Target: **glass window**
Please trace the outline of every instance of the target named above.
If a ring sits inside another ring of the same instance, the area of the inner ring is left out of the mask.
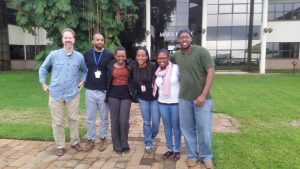
[[[232,40],[246,40],[248,39],[247,34],[247,27],[245,26],[236,26],[232,27]]]
[[[282,4],[276,4],[275,9],[277,11],[283,11],[284,7],[284,5]]]
[[[275,19],[278,20],[283,20],[284,16],[283,12],[276,12],[275,15]]]
[[[247,14],[234,14],[233,17],[233,24],[231,25],[236,26],[240,26],[247,25]]]
[[[207,32],[207,40],[211,40],[209,41],[213,40],[217,40],[217,29],[219,28],[215,27],[208,27]]]
[[[217,14],[218,12],[218,5],[208,5],[207,8],[207,13],[210,14]]]
[[[207,24],[208,28],[210,26],[217,26],[218,22],[217,24],[218,18],[217,20],[218,16],[216,15],[208,15],[207,18]]]
[[[299,10],[300,8],[300,3],[294,3],[293,8],[293,10]]]
[[[211,49],[215,50],[216,48],[217,41],[206,41],[206,47],[207,49]]]
[[[33,60],[37,54],[43,50],[44,46],[40,45],[27,45],[26,48],[26,57],[27,59],[31,59]]]
[[[233,0],[233,3],[248,3],[248,1],[246,0]]]
[[[225,26],[227,27],[218,27],[218,40],[231,40],[231,28],[233,27],[229,27]]]
[[[268,9],[269,12],[271,12],[275,11],[275,4],[269,4]]]
[[[219,4],[231,4],[232,2],[232,0],[219,0]]]
[[[216,50],[209,50],[209,52],[213,59],[217,58],[216,57]],[[215,49],[215,48],[214,47],[214,49]]]
[[[299,56],[299,43],[267,43],[267,57],[272,58],[298,58]]]
[[[245,50],[232,50],[231,54],[232,58],[245,58]]]
[[[176,12],[179,13],[189,13],[189,3],[177,3],[176,6],[177,4]]]
[[[219,12],[220,14],[225,13],[232,13],[232,5],[219,5]]]
[[[269,12],[268,15],[268,20],[271,21],[275,19],[275,13],[271,12]]]
[[[189,0],[177,0],[177,2],[189,2]]]
[[[293,13],[291,12],[284,12],[284,18],[282,19],[288,20],[292,20],[293,18]]]
[[[254,9],[254,13],[262,13],[262,4],[255,4]]]
[[[208,3],[206,4],[218,4],[218,0],[210,0],[206,2]]]
[[[238,4],[234,5],[233,13],[247,13],[247,5],[245,4]]]
[[[261,14],[254,14],[254,18],[253,23],[255,25],[261,25],[261,16],[262,18]]]
[[[177,22],[176,21],[177,25],[178,26],[188,26],[188,14],[177,14],[176,18]]]
[[[219,15],[218,20],[218,26],[231,26],[232,24],[232,14],[225,14],[223,15]]]
[[[233,40],[232,43],[232,49],[246,49],[247,44],[247,40]]]
[[[24,46],[22,45],[9,45],[10,51],[11,60],[12,59],[21,60],[19,59],[23,60],[24,58]]]
[[[284,11],[292,11],[293,9],[293,4],[284,4]]]
[[[295,19],[300,19],[300,12],[294,12],[292,18]]]

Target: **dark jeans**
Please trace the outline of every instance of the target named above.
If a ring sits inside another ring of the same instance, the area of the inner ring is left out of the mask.
[[[108,103],[110,111],[111,123],[111,131],[113,146],[113,150],[116,151],[120,151],[124,148],[129,148],[128,140],[129,124],[131,100],[127,99],[121,99],[110,97],[108,99]]]

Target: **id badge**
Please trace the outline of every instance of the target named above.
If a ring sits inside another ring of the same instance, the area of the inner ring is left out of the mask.
[[[146,92],[146,86],[145,85],[141,85],[141,90],[142,92]]]
[[[95,73],[95,78],[100,78],[101,74],[101,73],[98,69]]]

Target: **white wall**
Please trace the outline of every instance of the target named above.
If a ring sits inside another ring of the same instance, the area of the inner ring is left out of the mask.
[[[272,30],[274,31],[267,35],[267,42],[300,42],[300,32],[299,34],[300,26],[300,21],[271,21],[266,25],[268,25],[267,27],[274,29]]]
[[[30,34],[26,31],[24,32],[22,28],[18,26],[14,25],[8,25],[8,32],[9,40],[9,44],[14,45],[45,45],[50,42],[49,41],[46,37],[46,32],[45,30],[41,28],[37,28],[36,30],[37,36],[34,36]]]

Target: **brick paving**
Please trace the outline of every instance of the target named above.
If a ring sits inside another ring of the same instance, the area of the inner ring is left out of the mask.
[[[72,169],[114,169],[188,169],[186,163],[187,155],[185,151],[184,142],[182,137],[182,144],[181,159],[175,162],[171,158],[167,160],[161,159],[161,155],[166,151],[164,134],[162,124],[161,122],[160,132],[154,141],[154,151],[149,154],[144,152],[142,120],[137,104],[133,104],[132,107],[130,122],[129,141],[131,150],[129,154],[122,154],[120,155],[112,151],[112,147],[111,140],[109,140],[109,146],[105,151],[101,152],[98,151],[98,145],[97,143],[95,149],[90,152],[77,152],[71,148],[69,144],[66,144],[66,152],[63,156],[59,157],[55,155],[55,148],[53,142],[39,141],[28,141],[18,140],[0,139],[0,168],[7,169]],[[224,114],[214,114],[213,118],[214,122],[213,129],[214,132],[229,132],[234,133],[239,132],[239,125],[238,121]],[[85,143],[86,139],[82,137],[82,147]],[[202,166],[199,162],[195,168],[202,168]]]

